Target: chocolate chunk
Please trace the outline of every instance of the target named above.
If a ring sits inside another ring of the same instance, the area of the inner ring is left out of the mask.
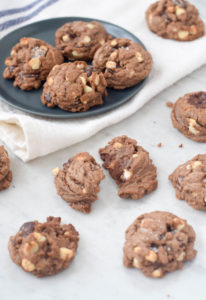
[[[186,1],[182,0],[172,0],[172,1],[175,6],[179,6],[185,8],[186,6]]]
[[[46,102],[51,102],[51,98],[49,93],[45,93],[44,96],[44,100],[45,98]]]
[[[20,231],[22,236],[26,236],[33,232],[35,227],[35,223],[33,222],[28,222],[24,223],[20,228]]]
[[[197,107],[204,108],[206,108],[206,93],[204,92],[200,92],[198,93],[192,93],[189,98],[188,101],[188,103],[193,105]]]

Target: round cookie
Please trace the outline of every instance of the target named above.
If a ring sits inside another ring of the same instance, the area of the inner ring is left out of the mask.
[[[92,60],[93,56],[97,49],[105,43],[110,37],[107,33],[105,29],[100,23],[93,21],[91,22],[76,21],[70,22],[65,24],[56,31],[56,45],[58,49],[62,52],[64,56],[70,60],[83,60],[87,61]]]
[[[156,168],[153,163],[149,156],[149,153],[142,148],[141,146],[137,145],[137,141],[126,136],[121,136],[113,139],[109,142],[107,146],[99,150],[100,157],[104,162],[102,166],[108,170],[111,176],[116,182],[119,187],[118,195],[123,198],[131,198],[136,200],[142,198],[146,194],[150,193],[157,188],[157,177]]]
[[[150,213],[146,213],[138,217],[129,227],[126,232],[126,240],[124,246],[124,253],[123,264],[127,267],[140,269],[145,276],[156,278],[162,278],[166,273],[174,271],[182,268],[185,261],[192,260],[196,255],[197,251],[194,249],[195,233],[192,227],[186,223],[188,222],[180,218],[169,212],[155,211]]]
[[[49,107],[53,107],[57,106],[62,109],[73,112],[86,111],[91,107],[103,104],[103,99],[102,97],[107,95],[106,88],[107,85],[103,74],[96,70],[92,67],[81,61],[78,61],[73,63],[66,63],[59,65],[55,66],[49,74],[46,82],[44,85],[43,92],[41,98],[43,104]]]
[[[1,145],[0,148],[0,183],[3,180],[8,173],[10,169],[10,161],[7,150],[5,149],[3,145]]]
[[[185,95],[177,100],[173,106],[171,117],[174,128],[176,128],[187,137],[195,141],[200,142],[206,142],[206,92],[200,91],[201,92],[190,93]]]
[[[79,236],[73,225],[61,225],[61,218],[48,217],[46,223],[39,223],[38,221],[28,222],[22,225],[20,229],[15,236],[11,236],[8,244],[10,256],[14,263],[22,267],[23,270],[31,273],[38,277],[41,277],[53,275],[69,267],[70,264],[74,258],[77,250]]]
[[[204,35],[204,22],[200,19],[198,10],[195,6],[190,4],[188,1],[180,0],[160,0],[151,5],[148,9],[146,13],[146,18],[147,24],[150,30],[163,38],[172,39],[180,41],[191,41],[196,39]]]
[[[23,90],[38,89],[42,85],[42,81],[46,80],[47,76],[54,65],[63,63],[64,60],[61,52],[54,47],[43,41],[38,39],[25,37],[20,39],[20,42],[13,47],[11,51],[10,55],[5,61],[6,69],[4,70],[3,77],[6,79],[14,79],[13,85]]]
[[[181,200],[185,200],[189,205],[198,210],[206,210],[206,154],[199,154],[192,159],[181,165],[177,167],[173,173],[169,177],[176,191],[176,197]]]
[[[104,174],[99,164],[97,164],[94,158],[86,152],[84,152],[76,155],[68,160],[68,162],[63,165],[63,169],[57,168],[53,169],[54,180],[57,192],[71,207],[82,212],[87,213],[91,212],[91,206],[94,201],[97,200],[97,194],[100,190],[99,186],[100,182],[105,178]]]
[[[101,70],[104,74],[108,87],[116,89],[124,89],[135,85],[144,79],[148,76],[152,68],[152,58],[149,52],[143,49],[141,45],[128,39],[121,38],[117,38],[107,42],[102,47],[98,49],[94,56],[93,63],[94,67]]]

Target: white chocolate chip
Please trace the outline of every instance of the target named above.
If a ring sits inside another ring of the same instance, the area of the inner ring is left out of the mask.
[[[122,144],[118,142],[115,142],[113,146],[113,148],[118,149],[122,147]]]
[[[134,258],[133,261],[133,267],[137,268],[138,270],[140,267],[140,266],[139,262],[137,258]]]
[[[83,188],[82,191],[85,195],[87,192],[85,188]]]
[[[184,251],[177,257],[177,261],[183,261],[185,257],[186,253]]]
[[[185,13],[186,12],[184,8],[177,6],[176,7],[176,12],[175,12],[177,17],[178,16],[179,16]]]
[[[173,13],[174,11],[174,6],[169,6],[167,9],[168,14],[169,13]]]
[[[31,59],[30,60],[28,63],[30,67],[34,70],[36,70],[40,68],[41,62],[38,58],[35,57]]]
[[[138,157],[138,154],[133,154],[132,156],[133,158]]]
[[[113,61],[108,61],[106,64],[106,68],[113,69],[117,68],[116,67],[116,63]]]
[[[12,56],[16,55],[18,53],[14,50],[12,50],[10,54]]]
[[[90,23],[88,23],[87,26],[88,28],[93,29],[94,27],[94,25]]]
[[[56,69],[58,65],[53,65],[55,66],[51,69],[54,70]]]
[[[194,169],[203,164],[199,161],[195,161],[194,163],[193,161],[192,168]]]
[[[76,64],[77,68],[82,69],[84,69],[85,65],[83,64],[77,64],[77,66]]]
[[[178,37],[183,40],[184,39],[188,37],[189,33],[190,32],[186,31],[183,30],[178,32]]]
[[[106,44],[105,43],[105,40],[103,39],[102,39],[98,42],[102,45]]]
[[[189,122],[189,131],[195,135],[197,135],[199,132],[194,126],[197,124],[195,120],[194,119],[190,119]]]
[[[95,74],[94,82],[95,86],[98,86],[99,84],[99,75],[97,74]]]
[[[5,65],[7,66],[11,66],[12,64],[12,62],[10,58],[7,58],[5,61]]]
[[[57,167],[52,169],[52,174],[55,176],[59,173],[60,169],[61,168]]]
[[[204,201],[206,204],[206,197],[204,197]]]
[[[35,265],[27,259],[23,259],[21,264],[25,271],[31,272],[35,269]]]
[[[130,179],[132,174],[131,172],[125,169],[123,174],[123,178],[126,180]]]
[[[37,232],[33,232],[33,235],[36,240],[41,243],[42,242],[46,241],[46,237],[43,235]]]
[[[80,78],[82,82],[82,83],[85,87],[86,83],[86,79],[82,76],[80,76]]]
[[[72,55],[75,57],[82,57],[85,55],[83,53],[77,52],[75,49],[73,52],[72,50]]]
[[[48,49],[46,46],[42,45],[39,47],[46,52]]]
[[[157,259],[157,254],[153,251],[149,251],[149,252],[145,257],[145,259],[149,261],[154,263]]]
[[[20,40],[20,44],[24,45],[28,45],[28,38],[21,38]]]
[[[194,25],[193,24],[190,28],[190,32],[192,35],[196,35],[197,33],[197,27]]]
[[[177,218],[174,218],[173,220],[174,226],[173,224],[174,228],[175,229],[178,231],[181,231],[185,226],[185,222],[181,219]]]
[[[66,260],[71,259],[74,255],[74,254],[73,250],[63,247],[62,247],[59,249],[60,257],[62,260]]]
[[[51,86],[53,83],[53,78],[51,77],[50,76],[47,80],[48,85]]]
[[[162,270],[161,268],[154,270],[152,274],[152,275],[154,278],[158,278],[162,276],[163,275]]]
[[[148,18],[149,24],[152,24],[153,20],[153,17],[151,13]]]
[[[111,43],[112,46],[116,46],[117,45],[117,41],[116,40],[112,40]]]
[[[141,251],[141,247],[138,246],[133,249],[135,251],[133,252],[137,254]]]
[[[115,51],[111,53],[110,57],[113,61],[117,56],[117,52]]]
[[[136,57],[138,61],[139,62],[143,62],[144,60],[141,53],[139,52],[136,53]]]
[[[91,40],[92,39],[88,36],[85,36],[83,40],[83,43],[86,44],[90,42]]]
[[[23,246],[23,251],[25,255],[30,255],[35,253],[38,252],[39,248],[38,244],[36,242],[33,241],[25,243],[24,248]]]
[[[62,39],[64,42],[68,42],[70,39],[69,35],[67,34],[63,36]]]
[[[94,91],[93,90],[90,86],[86,85],[84,87],[84,92],[87,93]]]
[[[192,167],[189,163],[186,167],[187,170],[191,170],[192,168]]]

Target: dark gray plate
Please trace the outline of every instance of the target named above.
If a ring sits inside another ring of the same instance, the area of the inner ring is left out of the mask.
[[[108,89],[108,95],[104,100],[104,104],[101,106],[97,106],[90,109],[86,112],[75,113],[64,111],[56,107],[54,108],[48,108],[42,104],[40,98],[42,91],[42,89],[30,91],[23,91],[18,88],[13,87],[13,80],[5,80],[2,75],[0,75],[0,95],[4,98],[4,101],[18,109],[37,115],[56,118],[69,118],[86,117],[99,114],[115,108],[129,100],[133,96],[143,87],[146,79],[135,86],[121,91],[110,89]],[[57,29],[65,23],[77,20],[88,21],[98,21],[105,27],[107,31],[115,37],[127,38],[139,43],[145,48],[143,44],[136,36],[124,29],[116,25],[104,21],[80,17],[66,17],[62,18],[50,19],[34,23],[16,30],[12,32],[0,40],[0,51],[1,55],[0,62],[0,74],[5,70],[4,61],[9,54],[13,46],[18,42],[21,37],[32,37],[41,39],[55,46],[55,33]]]

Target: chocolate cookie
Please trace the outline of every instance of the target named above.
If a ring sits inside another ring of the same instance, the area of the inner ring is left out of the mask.
[[[10,256],[14,263],[22,267],[23,270],[31,273],[38,277],[41,277],[53,275],[69,267],[76,254],[79,239],[78,234],[73,225],[60,225],[61,218],[48,217],[46,223],[39,223],[38,221],[28,222],[22,225],[20,229],[15,236],[11,236],[8,245]]]
[[[177,167],[173,173],[169,177],[176,191],[176,196],[178,199],[187,201],[189,205],[196,209],[201,210],[206,210],[206,154],[199,154],[192,159],[181,165]]]
[[[91,107],[103,104],[103,99],[102,97],[107,95],[106,88],[107,85],[103,75],[93,68],[85,63],[81,61],[72,63],[65,63],[61,65],[54,67],[50,73],[44,86],[43,92],[41,98],[43,104],[49,107],[57,106],[62,109],[73,112],[86,111]]]
[[[124,89],[135,85],[147,77],[150,72],[152,68],[152,58],[149,52],[143,49],[141,45],[128,39],[121,38],[117,38],[107,42],[102,47],[98,49],[94,56],[93,63],[94,67],[102,71],[109,87],[116,89]]]
[[[104,174],[99,164],[97,164],[94,158],[86,152],[84,152],[76,155],[69,159],[68,162],[63,165],[63,169],[57,168],[53,169],[53,173],[55,177],[54,181],[56,186],[57,192],[73,209],[79,210],[85,213],[89,213],[91,210],[91,205],[97,198],[97,194],[100,190],[99,186],[100,182],[105,178]]]
[[[158,278],[163,277],[166,273],[174,271],[182,268],[185,261],[192,260],[196,255],[197,251],[194,249],[195,233],[192,227],[186,223],[188,222],[168,212],[154,211],[156,212],[146,213],[138,217],[129,227],[126,232],[126,240],[124,246],[124,255],[123,262],[126,267],[133,267],[141,270],[143,274],[149,277]]]
[[[180,41],[191,41],[196,39],[204,35],[204,22],[200,19],[198,10],[195,6],[190,4],[188,1],[180,0],[160,0],[151,5],[150,6],[146,13],[146,18],[147,24],[150,30],[163,38],[172,39]]]
[[[200,92],[190,93],[185,95],[177,100],[173,107],[171,115],[173,126],[176,128],[187,137],[195,141],[200,142],[206,142],[206,92]]]
[[[12,173],[10,170],[10,161],[7,150],[5,149],[3,145],[1,146],[0,147],[0,191],[5,189],[9,188],[11,180],[12,180]]]
[[[119,196],[123,198],[130,198],[137,199],[141,198],[146,194],[150,193],[157,188],[157,179],[156,168],[153,164],[149,156],[148,152],[144,150],[141,146],[137,146],[137,142],[133,139],[129,138],[126,136],[120,136],[122,137],[117,137],[112,140],[108,144],[105,148],[99,150],[99,154],[104,162],[103,167],[107,169],[114,180],[115,180],[119,187]]]
[[[24,90],[38,89],[42,84],[42,82],[46,80],[47,76],[54,65],[63,63],[63,57],[60,51],[56,49],[56,48],[41,40],[33,38],[27,38],[25,37],[19,40],[21,41],[13,47],[11,51],[10,56],[5,61],[6,69],[4,70],[3,77],[7,79],[14,79],[14,86]]]
[[[56,45],[59,50],[62,51],[63,55],[70,60],[83,60],[87,61],[92,60],[93,56],[97,49],[105,43],[110,36],[107,33],[104,27],[99,23],[94,21],[92,22],[75,21],[71,22],[65,24],[57,30],[56,35]]]

